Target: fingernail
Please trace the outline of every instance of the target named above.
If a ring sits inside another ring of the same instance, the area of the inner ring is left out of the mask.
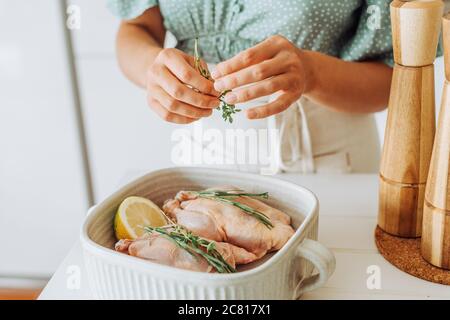
[[[237,99],[236,95],[232,93],[227,93],[224,98],[226,103],[231,104],[235,103]]]
[[[225,90],[224,85],[221,81],[216,81],[214,84],[214,86],[215,90],[220,91],[218,92],[223,91]]]
[[[215,71],[214,69],[211,73],[211,77],[214,79],[216,79],[220,77],[220,75],[219,71],[215,69]]]

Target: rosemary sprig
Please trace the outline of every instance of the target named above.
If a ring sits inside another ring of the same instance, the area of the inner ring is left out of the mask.
[[[249,193],[234,191],[218,191],[210,190],[212,191],[205,190],[207,191],[189,191],[195,194],[199,197],[218,201],[229,204],[238,208],[252,216],[258,220],[265,225],[268,229],[272,229],[274,226],[271,221],[269,217],[263,213],[250,207],[246,205],[233,200],[233,198],[241,196],[247,196],[247,197],[268,199],[269,196],[267,192],[257,194],[253,193]]]
[[[222,191],[218,190],[204,190],[206,191],[193,192],[199,195],[210,196],[231,197],[235,197],[244,196],[256,198],[258,197],[260,198],[266,199],[270,198],[268,192],[260,193],[250,193],[242,192],[239,190]]]
[[[261,212],[241,203],[222,197],[216,197],[218,196],[214,197],[206,197],[204,198],[208,198],[223,202],[234,206],[240,209],[249,214],[257,219],[262,223],[269,229],[271,229],[274,227],[270,220],[271,219]]]
[[[184,228],[178,225],[170,225],[163,227],[149,227],[151,226],[144,227],[144,230],[150,233],[158,233],[172,241],[181,248],[193,255],[197,254],[204,258],[206,261],[220,273],[233,273],[237,270],[230,265],[229,265],[218,251],[217,251],[215,242],[207,240],[193,234]]]
[[[241,111],[241,109],[237,109],[235,105],[227,103],[224,98],[227,93],[232,91],[230,90],[226,90],[222,92],[218,98],[221,103],[217,109],[222,111],[222,117],[226,123],[227,120],[231,124],[233,121],[233,115]],[[200,57],[198,49],[198,38],[196,38],[194,44],[194,66],[197,71],[205,78],[209,80],[213,80],[208,69],[202,66]]]

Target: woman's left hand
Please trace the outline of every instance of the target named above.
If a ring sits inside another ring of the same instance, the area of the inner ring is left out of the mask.
[[[253,108],[247,110],[247,118],[252,119],[261,119],[284,111],[304,94],[309,85],[309,75],[306,69],[307,65],[304,60],[304,52],[282,36],[274,35],[257,45],[242,52],[230,59],[217,65],[217,69],[212,72],[212,76],[215,81],[214,87],[218,91],[233,90],[224,96],[226,102],[232,104],[245,102],[275,93],[280,93],[279,97],[271,103]],[[243,88],[238,88],[248,84],[252,84]]]

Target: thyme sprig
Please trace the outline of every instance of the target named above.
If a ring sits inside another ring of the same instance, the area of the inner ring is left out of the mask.
[[[144,227],[144,230],[150,233],[157,233],[174,242],[178,246],[193,255],[197,254],[202,257],[214,268],[220,273],[232,273],[236,272],[236,269],[226,262],[226,261],[216,248],[216,243],[200,237],[178,225],[169,225],[162,227],[149,227],[151,226]]]
[[[218,109],[222,111],[222,117],[225,122],[228,121],[229,123],[233,123],[233,115],[241,111],[241,109],[237,109],[235,105],[227,103],[224,98],[227,93],[232,91],[230,90],[225,90],[224,92],[220,94],[219,99],[221,103]]]
[[[201,61],[201,60],[198,49],[198,38],[196,38],[194,44],[194,68],[205,78],[209,80],[213,80],[208,69],[203,67]]]
[[[268,192],[260,193],[248,193],[237,191],[224,191],[207,190],[203,191],[188,191],[199,196],[197,197],[205,198],[218,201],[229,204],[238,208],[255,218],[265,225],[268,229],[272,229],[274,226],[271,221],[269,217],[263,213],[248,206],[239,202],[232,200],[237,197],[244,196],[255,198],[259,198],[268,199],[269,195]]]
[[[227,93],[231,92],[231,90],[226,90],[220,94],[218,98],[221,103],[217,109],[222,111],[222,117],[225,122],[233,123],[233,115],[241,111],[241,109],[237,109],[235,105],[227,103],[224,98]],[[198,38],[196,38],[194,44],[194,66],[197,71],[205,78],[209,80],[213,80],[208,69],[202,66],[201,60],[198,49]]]

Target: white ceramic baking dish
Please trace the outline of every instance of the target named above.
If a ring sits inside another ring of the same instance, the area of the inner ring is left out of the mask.
[[[297,299],[305,292],[322,286],[334,271],[335,261],[333,254],[317,241],[318,227],[318,202],[313,193],[303,187],[275,178],[237,172],[195,168],[175,168],[156,171],[146,175],[125,186],[90,210],[82,229],[81,239],[90,286],[95,296],[100,299],[265,299]],[[290,215],[296,232],[281,250],[252,265],[247,266],[234,274],[205,273],[188,271],[158,264],[114,251],[113,217],[121,201],[128,196],[135,195],[147,197],[159,205],[180,190],[198,190],[218,185],[234,185],[250,192],[269,192],[270,198],[267,202]]]

